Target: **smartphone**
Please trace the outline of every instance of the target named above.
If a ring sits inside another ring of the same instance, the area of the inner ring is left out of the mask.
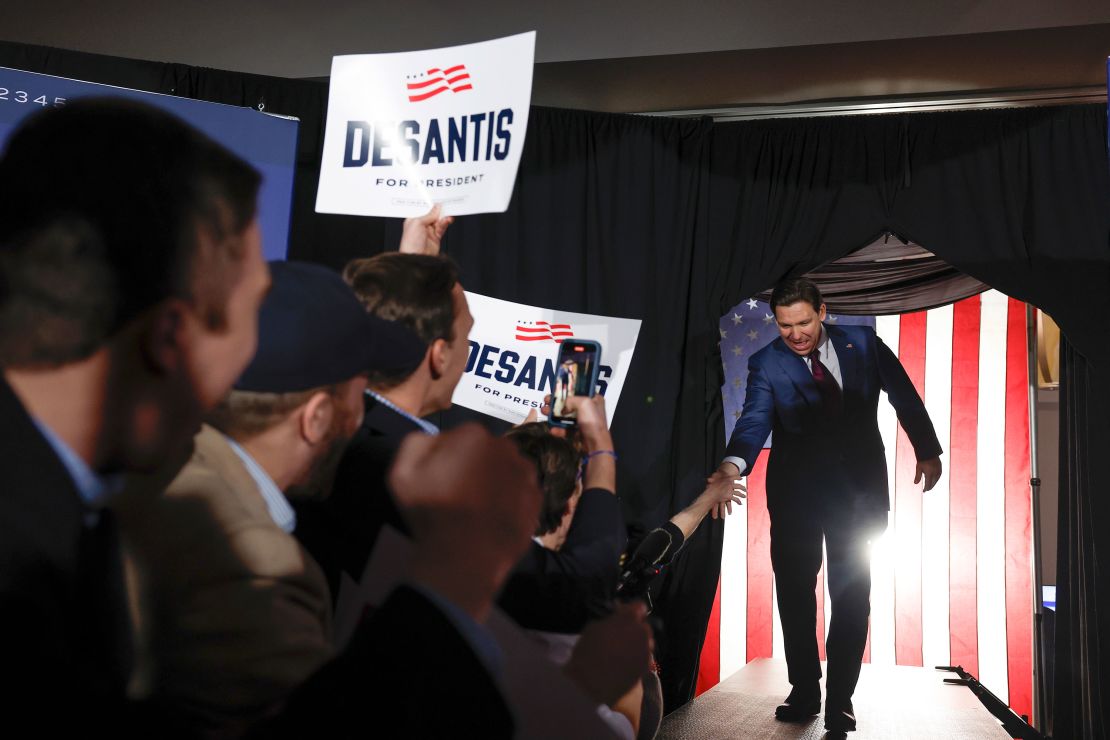
[[[598,383],[601,355],[601,345],[598,341],[573,338],[564,339],[560,346],[555,368],[555,382],[552,395],[549,423],[554,426],[571,427],[576,425],[575,412],[565,412],[566,399],[572,395],[594,397]]]

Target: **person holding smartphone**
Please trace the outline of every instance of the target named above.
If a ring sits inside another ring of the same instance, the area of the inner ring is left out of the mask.
[[[616,453],[606,419],[604,396],[569,396],[564,410],[577,416],[576,430],[553,427],[548,431],[545,424],[529,424],[513,429],[507,436],[517,442],[523,435],[539,433],[569,436],[582,456],[582,492],[570,509],[565,525],[565,537],[558,549],[547,549],[537,541],[514,568],[499,599],[499,606],[524,628],[571,635],[580,632],[587,622],[607,614],[610,609],[619,575],[619,559],[626,543],[626,532],[619,499],[616,494]],[[542,410],[546,415],[551,409],[546,404]]]

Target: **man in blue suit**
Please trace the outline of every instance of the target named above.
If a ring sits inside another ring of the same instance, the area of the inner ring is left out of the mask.
[[[914,483],[924,480],[924,491],[933,488],[941,473],[940,446],[922,400],[895,355],[869,327],[825,325],[826,309],[816,284],[803,278],[788,280],[775,289],[770,301],[781,336],[751,357],[745,402],[719,468],[709,479],[710,487],[746,491],[738,477],[749,471],[770,432],[774,435],[767,471],[767,501],[771,522],[771,550],[791,691],[785,702],[776,709],[776,718],[785,721],[805,720],[821,711],[820,668],[816,635],[816,578],[822,563],[822,541],[828,553],[827,577],[833,615],[826,640],[828,664],[825,727],[833,732],[854,731],[856,723],[851,700],[859,675],[868,629],[870,586],[869,543],[885,529],[889,507],[886,458],[877,420],[878,391],[884,390],[912,444],[918,461]]]

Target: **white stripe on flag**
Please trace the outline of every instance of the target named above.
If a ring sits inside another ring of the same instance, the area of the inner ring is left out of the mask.
[[[823,542],[823,563],[826,564],[826,569],[821,580],[823,585],[824,593],[823,609],[824,615],[824,630],[823,635],[827,638],[831,621],[832,609],[832,604],[828,586],[827,569],[828,558],[827,553],[827,549]]]
[[[949,599],[949,509],[950,493],[947,465],[943,465],[942,475],[934,489],[922,494],[922,653],[924,667],[950,664]],[[938,437],[945,449],[950,438],[952,373],[953,308],[949,305],[928,311],[927,327],[924,401]]]
[[[895,665],[895,605],[894,600],[895,564],[894,549],[891,545],[891,531],[889,526],[877,542],[872,543],[872,575],[870,660],[873,665]],[[878,422],[886,453],[889,489],[892,507],[895,477],[898,423],[896,413],[883,392],[878,407]],[[893,352],[898,352],[900,332],[900,316],[876,316],[876,333]]]
[[[777,597],[777,581],[773,578],[772,600],[773,616],[772,627],[773,625],[772,646],[772,657],[776,659],[785,659],[783,635]]]
[[[726,517],[722,550],[720,615],[720,680],[723,681],[746,664],[747,628],[747,569],[746,565],[747,547],[747,504]]]
[[[1007,318],[1008,298],[994,290],[982,294],[979,366],[979,381],[977,495],[977,580],[979,681],[1004,702],[1008,702],[1005,578],[1005,418]]]

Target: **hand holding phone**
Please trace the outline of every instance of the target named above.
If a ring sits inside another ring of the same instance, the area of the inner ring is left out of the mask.
[[[577,425],[575,410],[567,407],[567,399],[573,396],[595,396],[600,366],[601,346],[597,341],[571,338],[563,341],[560,347],[556,363],[556,376],[552,396],[549,423],[554,426],[570,427]]]

